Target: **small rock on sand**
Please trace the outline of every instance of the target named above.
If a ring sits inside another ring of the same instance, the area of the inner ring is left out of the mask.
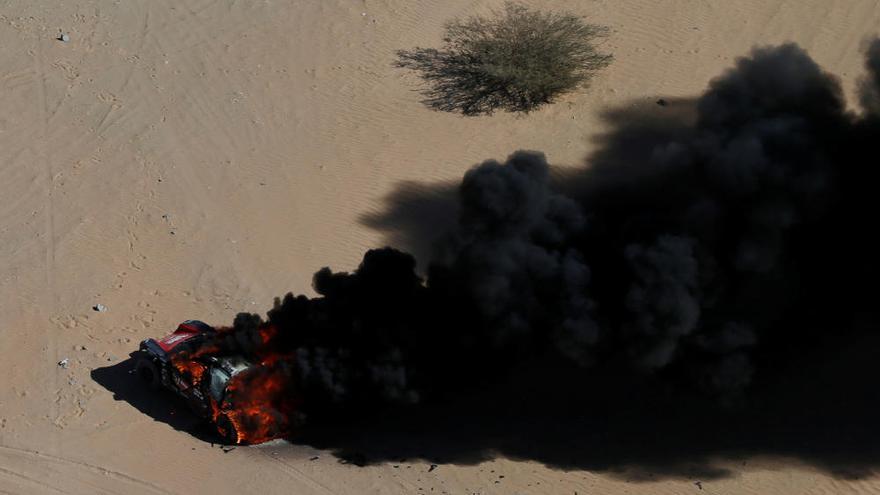
[[[67,358],[65,358],[63,359],[57,363],[58,365],[59,366],[65,369],[67,369],[69,366],[69,359]]]
[[[103,312],[107,311],[107,307],[99,303],[99,304],[94,305],[92,309],[97,312]]]

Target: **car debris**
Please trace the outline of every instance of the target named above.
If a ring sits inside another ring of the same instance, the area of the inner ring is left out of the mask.
[[[107,307],[102,304],[98,303],[99,304],[94,305],[92,309],[97,312],[103,312],[107,311]]]
[[[69,359],[67,358],[65,358],[60,361],[56,364],[64,369],[67,369],[69,366]]]

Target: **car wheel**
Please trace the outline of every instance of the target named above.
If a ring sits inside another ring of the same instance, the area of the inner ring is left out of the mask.
[[[160,377],[159,372],[154,362],[147,358],[143,357],[139,358],[135,366],[135,372],[140,379],[151,389],[158,389],[160,385]]]
[[[220,414],[217,419],[217,429],[224,443],[231,445],[235,445],[239,444],[238,433],[234,424],[225,414]]]

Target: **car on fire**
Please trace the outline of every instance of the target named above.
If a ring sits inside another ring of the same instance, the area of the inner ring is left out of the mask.
[[[212,422],[223,441],[229,444],[251,443],[255,440],[242,434],[241,427],[244,420],[250,424],[261,421],[268,424],[258,425],[257,429],[263,433],[255,441],[262,441],[288,434],[286,425],[274,416],[254,417],[237,404],[233,390],[241,378],[258,369],[261,365],[250,361],[242,356],[217,356],[209,355],[192,358],[190,351],[216,334],[218,330],[203,322],[196,320],[186,320],[172,333],[160,339],[147,339],[141,342],[135,364],[135,373],[152,389],[164,388],[172,391],[183,398],[197,415]]]

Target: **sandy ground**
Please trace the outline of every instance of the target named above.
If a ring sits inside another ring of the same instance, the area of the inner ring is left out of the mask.
[[[843,479],[785,460],[771,459],[733,467],[731,475],[709,480],[683,476],[630,480],[623,466],[603,472],[552,469],[533,461],[494,459],[467,465],[444,464],[429,472],[428,462],[412,461],[359,468],[307,447],[278,444],[225,451],[140,410],[155,407],[171,419],[174,407],[162,399],[137,408],[96,381],[94,371],[121,363],[142,338],[162,335],[187,317],[226,324],[238,310],[265,312],[274,297],[288,291],[309,292],[310,275],[320,266],[353,269],[365,249],[382,245],[395,235],[363,219],[386,211],[388,196],[402,187],[428,192],[432,184],[458,179],[472,164],[523,148],[544,150],[553,164],[582,166],[608,125],[600,116],[608,108],[638,108],[657,113],[656,98],[695,97],[712,78],[755,45],[796,40],[853,93],[861,67],[860,43],[880,25],[880,4],[873,0],[549,0],[532,4],[574,10],[613,28],[605,46],[617,59],[588,90],[526,117],[465,118],[426,110],[414,90],[415,78],[390,66],[396,49],[438,45],[444,20],[500,6],[496,0],[236,0],[66,1],[0,0],[0,433],[0,492],[7,493],[621,493],[880,493],[880,481]],[[71,35],[68,44],[54,40],[61,30]],[[100,313],[90,309],[99,302],[109,309]]]

